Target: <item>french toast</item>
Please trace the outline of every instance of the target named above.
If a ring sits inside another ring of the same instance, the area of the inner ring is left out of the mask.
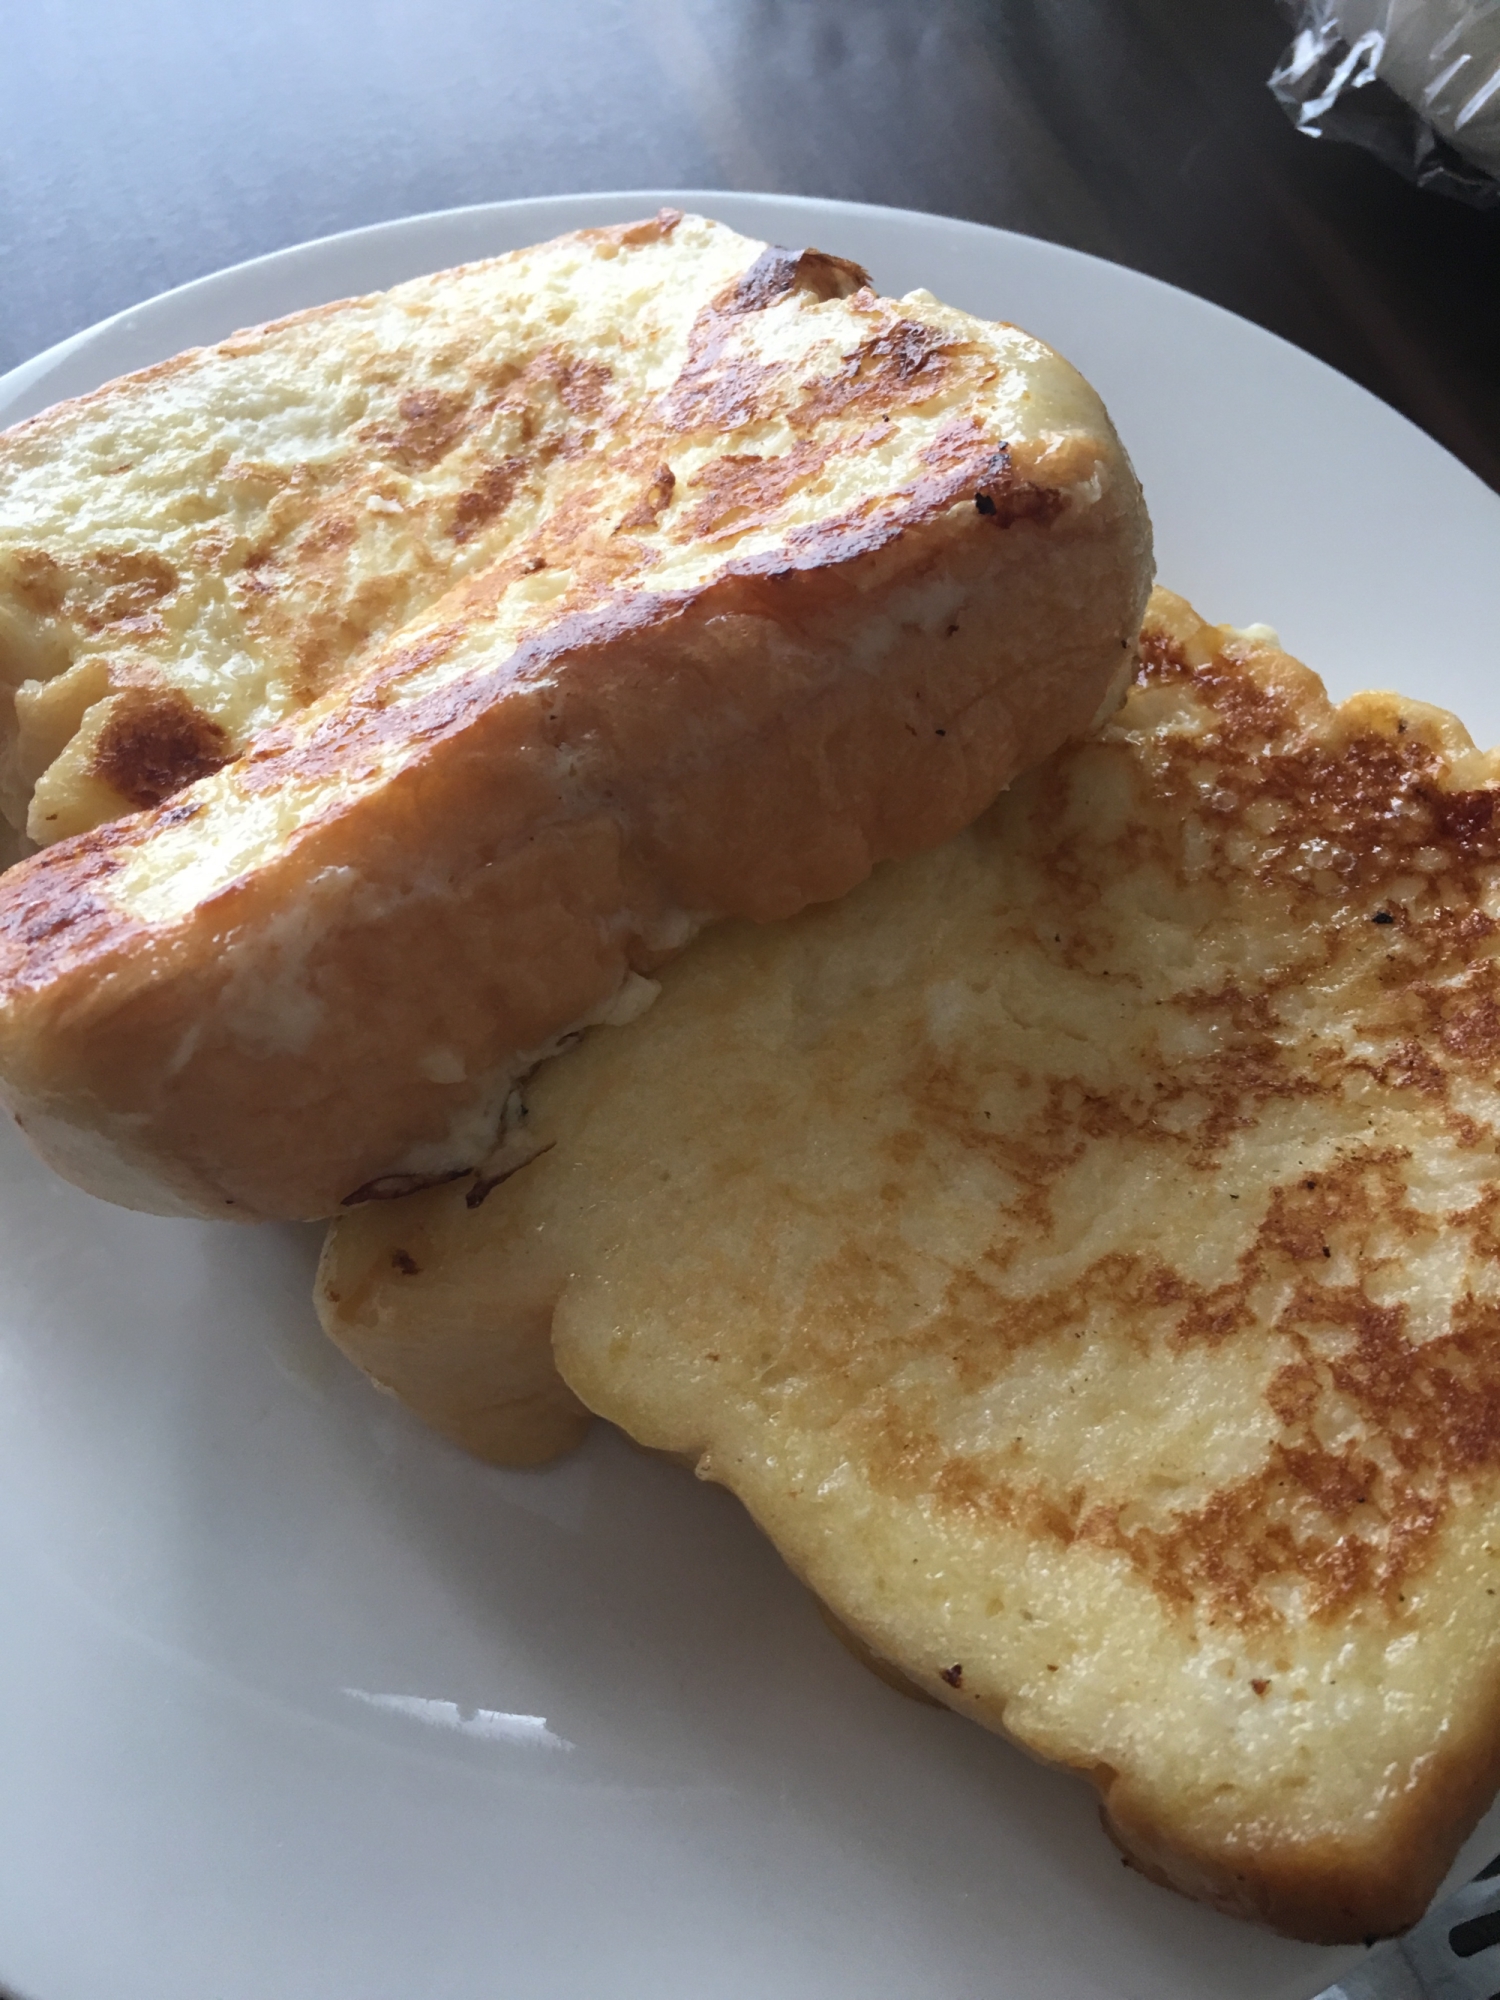
[[[334,1340],[433,1423],[479,1451],[538,1456],[598,1413],[731,1490],[854,1639],[952,1709],[1093,1780],[1124,1853],[1157,1881],[1297,1936],[1327,1943],[1400,1930],[1417,1916],[1500,1779],[1500,765],[1442,711],[1382,693],[1331,706],[1318,680],[1261,633],[1214,628],[1159,591],[1127,704],[1094,739],[1058,752],[943,848],[890,865],[843,902],[771,928],[722,927],[662,972],[655,1006],[627,1029],[601,1029],[525,1089],[507,1180],[450,1187],[333,1225],[319,1276],[320,1313]],[[565,1384],[548,1387],[547,1339]]]
[[[243,1218],[317,1216],[472,1168],[489,1151],[511,1083],[711,918],[775,918],[848,890],[879,860],[940,841],[1123,692],[1150,575],[1150,529],[1137,483],[1097,397],[1067,364],[1029,335],[946,309],[924,293],[882,300],[844,259],[769,247],[667,210],[639,225],[596,230],[250,331],[59,407],[0,439],[0,652],[19,716],[6,797],[42,849],[0,882],[0,1091],[43,1156],[81,1186],[131,1207]]]

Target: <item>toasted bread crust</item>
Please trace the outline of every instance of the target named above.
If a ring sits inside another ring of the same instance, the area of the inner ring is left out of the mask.
[[[1237,1918],[1257,1922],[1304,1942],[1332,1945],[1399,1935],[1422,1917],[1468,1836],[1500,1790],[1500,1689],[1468,1711],[1456,1740],[1445,1742],[1408,1775],[1401,1799],[1363,1828],[1341,1828],[1319,1840],[1285,1842],[1261,1827],[1247,1827],[1237,1841],[1191,1849],[1154,1801],[1141,1800],[1105,1773],[1090,1773],[1103,1791],[1102,1825],[1126,1858],[1148,1878]]]
[[[1214,628],[1158,592],[1130,700],[1104,730],[1032,772],[977,826],[844,901],[771,933],[721,932],[664,973],[656,1010],[623,1033],[602,1032],[527,1087],[526,1141],[504,1186],[445,1189],[334,1225],[320,1278],[320,1311],[335,1340],[441,1428],[465,1436],[464,1396],[517,1368],[547,1318],[562,1377],[585,1405],[732,1490],[857,1641],[937,1700],[1092,1780],[1124,1852],[1156,1881],[1297,1936],[1329,1943],[1401,1930],[1424,1906],[1500,1777],[1500,1095],[1500,766],[1445,713],[1387,694],[1340,705],[1267,637]]]
[[[709,920],[731,914],[767,919],[843,893],[883,858],[938,842],[978,813],[1013,775],[1088,723],[1128,673],[1151,555],[1139,490],[1096,399],[1037,344],[919,302],[880,302],[839,259],[745,247],[745,269],[696,311],[672,380],[633,401],[579,360],[547,364],[568,409],[540,470],[495,466],[444,506],[450,544],[521,519],[484,562],[312,700],[156,809],[61,841],[12,872],[0,890],[0,1088],[33,1142],[70,1179],[132,1207],[242,1217],[306,1217],[479,1162],[514,1074]],[[138,785],[169,783],[169,758],[147,733]],[[1017,339],[1034,374],[1035,411],[1013,372]],[[213,743],[179,727],[173,753],[190,761]],[[784,449],[748,449],[781,424]]]

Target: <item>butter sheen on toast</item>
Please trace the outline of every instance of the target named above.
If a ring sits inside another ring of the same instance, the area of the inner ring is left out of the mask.
[[[1500,766],[1441,711],[1378,693],[1332,707],[1316,679],[1267,640],[1210,627],[1162,592],[1147,619],[1142,677],[1098,739],[1059,752],[941,850],[888,866],[842,903],[766,930],[726,926],[663,971],[656,1006],[627,1029],[602,1029],[528,1086],[513,1175],[472,1206],[459,1186],[336,1223],[320,1271],[320,1312],[338,1344],[439,1427],[480,1451],[565,1442],[592,1409],[731,1489],[855,1639],[931,1695],[1097,1784],[1113,1837],[1156,1880],[1296,1935],[1329,1942],[1400,1930],[1417,1916],[1500,1779],[1500,1088]],[[567,1390],[547,1377],[548,1334]]]
[[[513,1079],[714,917],[772,918],[844,892],[881,859],[940,841],[1119,695],[1150,575],[1149,526],[1133,474],[1094,392],[1040,341],[944,308],[924,294],[882,301],[843,259],[774,249],[670,211],[642,225],[589,232],[245,333],[58,408],[0,439],[0,666],[18,691],[4,800],[44,848],[0,883],[0,1089],[42,1154],[78,1184],[133,1207],[249,1218],[310,1216],[475,1166],[489,1150]]]

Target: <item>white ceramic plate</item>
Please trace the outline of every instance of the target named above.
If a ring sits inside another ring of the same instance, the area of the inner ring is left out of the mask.
[[[733,1502],[603,1434],[554,1470],[514,1475],[480,1467],[426,1434],[322,1344],[308,1301],[316,1232],[170,1223],[108,1209],[49,1177],[7,1131],[0,1149],[0,1979],[31,2000],[688,2000],[1202,2000],[1300,2000],[1335,1976],[1351,1955],[1291,1945],[1211,1915],[1129,1874],[1099,1832],[1091,1793],[955,1719],[901,1700],[849,1660]],[[85,333],[0,381],[0,423],[248,322],[676,200],[759,236],[852,254],[891,292],[924,284],[958,306],[1019,321],[1061,347],[1102,389],[1142,474],[1158,527],[1161,574],[1216,619],[1272,622],[1341,692],[1387,684],[1457,707],[1484,742],[1500,736],[1492,583],[1500,560],[1500,501],[1429,440],[1359,389],[1264,332],[1141,276],[1041,243],[918,214],[781,198],[648,193],[513,203],[396,223],[282,253],[196,283]],[[1467,1850],[1477,1860],[1500,1844],[1494,1821]]]

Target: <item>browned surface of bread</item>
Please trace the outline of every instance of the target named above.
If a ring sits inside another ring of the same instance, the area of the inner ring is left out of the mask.
[[[70,1179],[130,1206],[239,1217],[306,1216],[474,1167],[487,1154],[513,1077],[713,917],[772,918],[844,892],[881,859],[939,842],[1118,694],[1150,574],[1149,528],[1133,474],[1092,391],[1041,343],[913,296],[883,301],[840,259],[766,249],[696,218],[591,233],[253,333],[105,390],[0,440],[0,502],[11,481],[12,546],[0,545],[11,674],[43,769],[29,807],[32,837],[48,837],[46,806],[82,825],[160,794],[162,804],[57,841],[0,885],[0,1088],[36,1146]],[[110,597],[103,555],[71,521],[76,547],[15,552],[45,513],[52,459],[73,463],[96,513],[115,434],[188,435],[218,507],[243,508],[244,406],[269,402],[282,429],[340,443],[349,384],[361,390],[360,457],[275,467],[232,554],[170,522],[174,585]],[[390,506],[415,520],[385,596],[365,588],[387,551]],[[475,361],[456,333],[514,309],[498,351]],[[443,387],[391,376],[406,339]],[[132,625],[128,671],[109,663]]]
[[[320,1278],[320,1310],[335,1340],[432,1421],[479,1449],[504,1449],[527,1425],[508,1380],[548,1406],[554,1443],[580,1420],[566,1394],[541,1392],[545,1329],[571,1396],[733,1491],[856,1640],[947,1706],[1094,1780],[1115,1840],[1155,1880],[1295,1935],[1327,1943],[1402,1930],[1420,1913],[1500,1777],[1500,767],[1445,713],[1389,694],[1342,704],[1267,638],[1212,627],[1159,591],[1130,700],[1097,739],[1059,752],[944,849],[891,866],[839,905],[770,929],[723,928],[664,970],[656,1006],[626,1029],[602,1029],[530,1083],[505,1183],[439,1190],[334,1225]]]

